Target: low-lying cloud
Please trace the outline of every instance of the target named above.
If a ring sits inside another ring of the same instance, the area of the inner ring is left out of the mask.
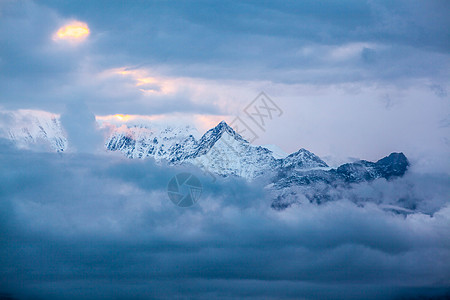
[[[433,215],[416,213],[405,216],[384,211],[374,203],[356,204],[346,199],[318,205],[312,204],[294,205],[283,211],[270,210],[271,196],[264,192],[262,183],[255,182],[250,184],[238,179],[220,179],[215,182],[209,177],[192,168],[155,165],[152,160],[128,160],[119,155],[61,154],[40,153],[17,150],[3,141],[0,150],[0,226],[1,234],[0,277],[0,292],[13,298],[70,299],[97,299],[106,298],[129,299],[168,298],[229,299],[233,298],[314,299],[401,299],[420,296],[443,297],[450,293],[450,208],[447,203],[440,203]],[[180,208],[172,204],[166,193],[167,184],[171,177],[182,171],[192,171],[203,183],[203,196],[194,207]],[[428,185],[423,177],[412,178],[422,188],[411,189],[394,181],[383,186],[381,190],[398,189],[424,197],[434,194],[429,189],[447,190],[448,179]]]
[[[61,116],[61,124],[67,134],[70,144],[70,148],[79,152],[94,152],[98,151],[104,147],[103,143],[104,137],[96,121],[95,115],[91,113],[85,102],[79,101],[77,102],[73,102],[68,104],[65,111]]]

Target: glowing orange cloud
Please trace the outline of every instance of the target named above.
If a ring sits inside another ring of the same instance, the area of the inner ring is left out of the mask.
[[[132,117],[129,115],[117,114],[113,116],[116,117],[118,120],[122,121],[126,121],[130,119]]]
[[[143,122],[142,124],[146,124],[145,122],[149,122],[154,125],[161,124],[165,126],[165,124],[180,124],[181,126],[190,125],[197,129],[200,133],[205,132],[218,124],[221,120],[231,120],[233,117],[226,115],[208,115],[184,113],[177,113],[173,114],[144,115],[142,115],[114,114],[116,115],[97,115],[96,120],[102,124],[125,124],[129,121],[136,121]]]
[[[54,40],[70,40],[74,41],[86,39],[85,38],[91,33],[87,24],[79,21],[74,21],[62,27],[56,32],[54,36]]]
[[[136,78],[137,84],[136,82],[136,86],[139,86],[149,84],[154,84],[158,82],[155,78],[149,77],[145,77],[143,78]]]
[[[113,69],[109,71],[113,74],[118,74],[132,78],[135,82],[135,86],[144,94],[167,94],[175,92],[176,82],[178,79],[159,77],[155,77],[149,76],[148,71],[140,69],[129,69],[124,67],[124,68]]]

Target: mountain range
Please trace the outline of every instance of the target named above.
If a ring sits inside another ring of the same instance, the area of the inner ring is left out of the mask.
[[[150,127],[142,125],[114,127],[105,139],[105,150],[110,151],[118,151],[133,159],[154,158],[157,162],[165,161],[172,165],[187,164],[195,165],[211,175],[224,177],[233,176],[242,177],[249,181],[259,178],[267,180],[267,187],[274,195],[273,208],[282,209],[296,202],[301,202],[299,195],[305,196],[311,202],[321,203],[336,197],[329,193],[331,187],[349,188],[353,184],[372,181],[381,178],[388,180],[403,176],[407,170],[409,162],[403,153],[392,153],[376,162],[362,160],[344,164],[336,168],[329,167],[326,162],[312,152],[302,148],[292,154],[282,157],[266,147],[253,145],[248,142],[231,127],[224,120],[197,139],[198,132],[191,126],[179,127]],[[28,144],[44,143],[54,151],[61,152],[67,151],[70,145],[57,116],[52,114],[38,116],[30,115],[26,123],[20,122],[18,127],[7,129],[7,136],[20,147],[24,147]]]
[[[303,148],[283,158],[276,158],[271,150],[262,146],[256,146],[249,143],[223,120],[216,126],[205,133],[200,139],[196,140],[193,134],[189,133],[189,129],[183,130],[168,128],[159,133],[143,127],[132,127],[125,130],[116,130],[106,139],[105,148],[110,151],[120,151],[130,158],[139,158],[152,157],[158,160],[164,159],[172,164],[190,163],[218,175],[225,176],[235,175],[250,180],[268,173],[276,174],[278,187],[286,187],[294,184],[303,185],[316,181],[329,182],[338,180],[347,183],[353,183],[373,180],[379,178],[390,178],[403,175],[406,171],[409,162],[403,153],[392,153],[376,162],[361,160],[356,162],[344,164],[336,169],[330,168],[327,163],[313,153]],[[314,178],[310,176],[314,173]]]

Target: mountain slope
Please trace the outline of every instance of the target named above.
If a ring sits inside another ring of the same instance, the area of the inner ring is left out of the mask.
[[[336,169],[314,169],[298,170],[281,169],[272,181],[271,188],[275,199],[271,206],[277,209],[283,209],[295,203],[301,202],[299,195],[304,195],[311,202],[320,203],[336,199],[343,198],[346,190],[351,189],[352,185],[360,183],[368,183],[377,179],[384,179],[389,180],[394,178],[403,176],[409,167],[409,163],[406,157],[403,153],[391,153],[390,155],[383,158],[374,163],[362,160],[352,163],[342,165]]]
[[[190,153],[196,144],[195,138],[193,137],[194,129],[190,127],[172,127],[153,129],[148,128],[144,126],[134,126],[129,128],[124,125],[111,132],[113,133],[106,139],[105,144],[106,149],[112,151],[120,151],[130,158],[141,158],[152,157],[159,161],[163,159],[172,162],[183,160],[186,153]]]
[[[236,176],[251,180],[264,175],[270,184],[266,187],[274,193],[273,207],[279,209],[300,201],[303,196],[312,202],[321,203],[339,197],[332,193],[349,188],[354,184],[368,182],[383,178],[387,180],[405,175],[409,162],[403,153],[393,153],[375,162],[362,160],[352,163],[344,164],[335,169],[331,168],[321,159],[313,153],[303,148],[287,156],[281,155],[279,150],[275,153],[265,147],[252,145],[230,127],[227,123],[223,121],[197,139],[198,132],[192,127],[151,126],[151,128],[142,125],[129,127],[125,126],[114,127],[105,141],[105,148],[109,151],[119,151],[130,158],[144,159],[150,156],[157,161],[165,161],[171,164],[192,164],[211,174],[222,176]],[[40,147],[44,149],[61,152],[66,150],[68,142],[57,115],[42,112],[20,111],[9,115],[7,127],[0,123],[1,127],[8,129],[2,131],[20,147]]]
[[[200,167],[209,172],[223,176],[235,175],[251,180],[265,173],[282,168],[291,169],[303,169],[328,167],[325,162],[309,151],[302,149],[284,158],[275,158],[272,151],[264,147],[252,145],[230,127],[226,122],[222,121],[215,127],[209,130],[197,141],[186,129],[170,130],[170,135],[162,138],[149,129],[139,127],[121,128],[112,133],[106,142],[106,148],[111,151],[120,151],[131,158],[139,158],[152,157],[157,160],[164,159],[174,164],[189,163]]]
[[[60,122],[58,115],[42,111],[24,110],[19,110],[17,111],[2,113],[4,121],[2,125],[4,138],[5,137],[11,140],[17,147],[22,148],[47,150],[59,152],[63,152],[67,149],[68,143],[66,136]]]

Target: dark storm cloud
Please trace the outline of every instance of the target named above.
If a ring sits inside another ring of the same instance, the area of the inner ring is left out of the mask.
[[[114,155],[70,154],[62,155],[20,151],[3,141],[0,148],[0,168],[1,292],[14,297],[53,298],[135,298],[193,297],[201,299],[252,298],[360,299],[394,299],[411,295],[439,296],[449,292],[450,244],[448,233],[450,214],[448,205],[440,203],[433,215],[413,214],[406,217],[383,211],[374,204],[358,206],[344,199],[319,206],[306,204],[278,212],[269,208],[271,199],[263,192],[261,183],[248,184],[239,179],[213,180],[193,169],[158,166],[151,160],[130,160]],[[171,177],[180,171],[192,171],[201,179],[203,186],[202,198],[195,206],[185,209],[174,206],[167,197],[166,186]],[[425,183],[422,189],[413,190],[417,197],[428,197],[439,184],[429,187]],[[391,181],[391,190],[410,188]],[[368,193],[363,186],[358,194]]]

